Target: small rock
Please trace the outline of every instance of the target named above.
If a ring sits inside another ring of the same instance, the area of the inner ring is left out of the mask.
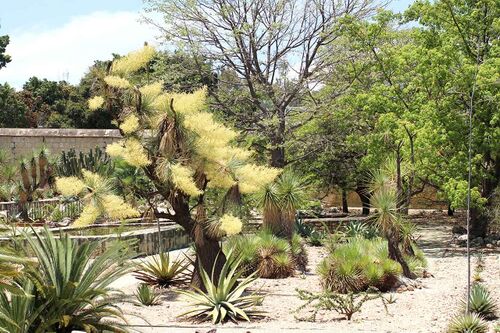
[[[409,285],[406,289],[409,291],[414,291],[414,287],[410,286]]]
[[[500,246],[500,240],[498,240],[496,244],[498,245],[496,246]]]
[[[493,248],[493,244],[489,243],[485,245],[487,246],[485,247],[489,248]]]

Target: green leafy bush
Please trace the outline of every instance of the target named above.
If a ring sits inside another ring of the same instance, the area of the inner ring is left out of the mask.
[[[172,286],[179,286],[185,284],[189,281],[189,272],[188,268],[190,264],[187,260],[183,259],[171,260],[169,253],[161,253],[147,260],[143,260],[139,267],[139,269],[134,272],[134,276],[138,279],[148,284],[164,288],[168,288]]]
[[[160,294],[156,292],[156,290],[148,285],[147,283],[141,283],[137,288],[137,289],[134,295],[135,295],[136,299],[140,302],[140,304],[147,306],[151,306],[160,304]]]
[[[25,236],[27,244],[26,252],[35,257],[36,261],[25,264],[22,276],[16,280],[17,285],[25,291],[25,295],[13,295],[4,289],[0,290],[0,327],[6,328],[9,333],[28,332],[69,332],[73,330],[127,332],[123,325],[125,321],[122,311],[114,304],[123,298],[122,293],[110,287],[112,283],[129,271],[124,261],[130,258],[126,253],[127,243],[116,243],[94,258],[102,243],[89,241],[80,245],[66,235],[56,239],[46,228],[43,232]]]
[[[326,258],[318,265],[318,274],[320,275],[323,287],[327,290],[343,293],[365,291],[371,286],[375,287],[383,291],[389,290],[394,284],[401,273],[401,268],[398,263],[388,258],[386,242],[381,239],[370,240],[361,238],[354,238],[350,242],[340,245]]]
[[[448,329],[448,333],[485,333],[488,331],[488,327],[486,323],[482,319],[479,315],[473,313],[471,314],[462,314],[458,315],[454,318],[452,320]]]
[[[245,290],[257,279],[255,273],[243,278],[243,271],[240,267],[241,262],[241,258],[234,256],[231,250],[226,255],[227,260],[222,269],[217,283],[214,278],[214,267],[211,276],[200,266],[200,276],[206,292],[198,288],[186,291],[177,291],[192,301],[192,309],[180,315],[180,317],[185,317],[197,322],[211,320],[213,324],[222,323],[228,321],[236,322],[240,320],[250,321],[250,318],[262,316],[261,311],[256,311],[253,307],[261,303],[263,298],[254,294],[244,295]]]

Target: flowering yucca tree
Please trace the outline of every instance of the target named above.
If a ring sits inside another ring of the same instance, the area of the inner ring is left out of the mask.
[[[114,158],[120,158],[130,165],[143,169],[148,178],[153,182],[159,194],[171,205],[167,213],[156,212],[157,217],[166,217],[181,225],[191,236],[194,242],[197,254],[197,261],[192,283],[201,286],[197,268],[201,265],[207,271],[220,271],[225,261],[219,242],[222,236],[236,234],[241,231],[242,223],[235,213],[227,209],[233,205],[223,204],[219,212],[220,217],[207,215],[205,204],[207,193],[222,193],[226,203],[228,198],[240,203],[242,194],[254,193],[274,180],[280,172],[279,169],[260,166],[251,162],[252,151],[239,148],[233,143],[238,133],[215,120],[213,114],[208,111],[206,105],[206,90],[202,89],[189,94],[164,92],[162,82],[156,82],[141,86],[135,84],[136,73],[145,69],[156,51],[153,47],[147,45],[140,49],[114,61],[107,76],[103,79],[108,88],[119,91],[125,106],[118,120],[123,139],[107,146],[107,153]],[[106,96],[95,96],[88,103],[95,109],[105,105]]]

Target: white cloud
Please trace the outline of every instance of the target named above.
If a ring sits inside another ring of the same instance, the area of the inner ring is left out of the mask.
[[[7,54],[11,55],[13,61],[0,70],[0,83],[7,82],[17,88],[21,88],[24,82],[31,76],[53,80],[67,79],[72,83],[78,83],[80,79],[94,60],[101,60],[110,59],[112,53],[124,54],[142,46],[145,41],[153,45],[157,32],[152,27],[139,22],[139,14],[132,12],[96,12],[88,15],[76,17],[63,26],[53,29],[42,31],[31,31],[10,35],[10,43],[7,49]]]

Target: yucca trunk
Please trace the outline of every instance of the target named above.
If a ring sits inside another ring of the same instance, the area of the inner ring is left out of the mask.
[[[392,235],[386,235],[386,237],[388,244],[388,248],[389,258],[397,262],[401,265],[403,271],[403,275],[408,278],[415,278],[414,274],[409,269],[408,265],[404,259],[403,255],[399,247],[398,243],[397,238]]]
[[[191,285],[205,291],[207,291],[202,281],[199,270],[200,266],[211,276],[213,271],[213,281],[216,285],[219,279],[220,273],[226,261],[226,257],[222,251],[220,241],[209,238],[205,233],[202,233],[193,239],[195,244],[196,254],[196,259],[194,264],[194,268],[191,280]]]
[[[29,191],[31,187],[31,183],[29,177],[28,171],[25,163],[23,161],[21,164],[21,174],[22,182],[23,186],[26,191]]]
[[[42,188],[46,186],[48,180],[48,176],[47,172],[48,162],[46,154],[42,152],[39,156],[38,162],[39,172],[39,178],[40,176],[39,182],[39,186]]]
[[[219,279],[220,273],[226,261],[226,257],[222,251],[221,245],[218,239],[215,239],[209,236],[208,232],[197,219],[202,219],[205,215],[203,204],[197,207],[197,216],[193,219],[189,207],[189,200],[179,192],[173,192],[163,187],[161,181],[150,173],[155,169],[148,169],[144,170],[151,176],[157,186],[161,195],[171,204],[172,208],[176,214],[167,216],[185,229],[192,240],[195,246],[196,257],[193,271],[191,279],[191,285],[205,291],[205,287],[202,282],[199,270],[200,266],[210,275],[213,273],[215,284]],[[157,217],[161,217],[159,214]]]
[[[281,229],[281,210],[277,205],[272,202],[265,203],[263,210],[263,228],[270,231],[275,235],[280,236],[279,234]]]

